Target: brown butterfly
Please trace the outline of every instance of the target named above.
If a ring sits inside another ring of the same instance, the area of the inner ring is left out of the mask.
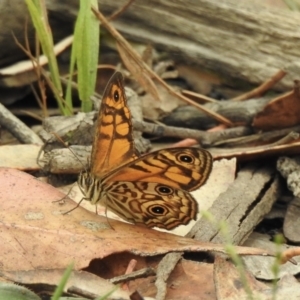
[[[123,78],[120,72],[116,72],[106,86],[97,120],[95,136],[93,143],[90,164],[88,171],[84,171],[79,175],[78,184],[86,199],[93,204],[101,204],[127,221],[136,224],[142,224],[148,227],[158,227],[170,230],[182,224],[187,225],[192,219],[196,219],[198,211],[198,203],[188,191],[195,190],[205,183],[211,171],[212,165],[212,157],[207,150],[192,148],[178,148],[164,149],[140,156],[135,149],[133,137],[131,115],[126,103],[126,98],[123,85]]]

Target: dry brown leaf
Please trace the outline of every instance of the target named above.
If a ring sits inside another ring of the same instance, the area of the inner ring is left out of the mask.
[[[293,90],[285,94],[274,99],[266,105],[263,111],[257,114],[253,121],[253,126],[258,129],[267,130],[290,127],[300,124],[300,85],[298,81],[295,81],[295,86]]]
[[[247,283],[247,285],[250,291],[246,291],[244,287],[241,279],[241,275],[236,266],[232,262],[228,261],[220,256],[215,257],[214,270],[214,280],[216,287],[217,295],[217,299],[239,300],[242,299],[270,299],[268,294],[263,294],[268,290],[268,286],[256,280],[254,276],[245,270],[243,274]],[[249,293],[252,293],[252,298],[249,297]]]
[[[65,216],[61,213],[74,208],[74,202],[67,199],[64,205],[54,201],[62,198],[63,194],[56,189],[23,172],[12,169],[0,168],[0,183],[1,187],[0,202],[1,208],[0,217],[1,221],[0,256],[3,264],[2,269],[6,271],[23,270],[29,270],[37,268],[52,269],[58,269],[65,268],[71,261],[75,261],[75,270],[87,267],[92,259],[105,257],[113,253],[126,251],[137,255],[150,256],[166,253],[170,251],[188,251],[192,252],[203,251],[224,252],[223,245],[204,243],[190,239],[112,220],[110,222],[114,229],[110,228],[106,218],[99,216],[80,207]],[[272,254],[261,249],[237,247],[237,252],[243,255],[255,254],[260,255]]]
[[[216,287],[217,295],[217,299],[228,300],[253,299],[269,300],[270,299],[283,300],[290,299],[299,299],[300,296],[299,283],[295,277],[286,273],[277,283],[276,289],[256,280],[254,276],[249,273],[246,269],[242,272],[248,288],[247,290],[241,279],[241,274],[233,263],[224,259],[224,258],[218,256],[215,260],[214,267],[214,280]]]
[[[273,269],[274,262],[274,258],[266,257],[265,256],[262,260],[261,257],[252,256],[243,258],[248,270],[258,278],[264,280],[273,280],[278,278],[282,278],[285,274],[289,274],[294,275],[299,274],[300,270],[300,256],[293,257],[293,260],[299,264],[294,264],[288,261],[284,264],[279,266],[279,270],[278,274],[274,274]],[[261,234],[254,231],[243,245],[257,247],[262,247],[271,251],[281,251],[284,253],[286,250],[295,251],[294,255],[298,255],[297,251],[299,250],[299,247],[292,246],[287,244],[277,245],[272,241],[270,236],[266,234]],[[287,256],[283,254],[283,258],[286,258]]]
[[[213,279],[213,264],[203,263],[181,259],[171,274],[167,281],[167,291],[166,300],[180,300],[184,299],[195,300],[201,299],[202,300],[215,300],[216,298],[215,289]],[[138,289],[143,296],[147,296],[154,297],[156,293],[153,283],[153,276],[148,278],[136,280],[130,284],[131,288]]]
[[[33,285],[36,287],[45,285],[49,287],[53,285],[53,290],[61,280],[65,271],[65,269],[60,270],[56,269],[46,270],[41,269],[37,270],[21,271],[5,272],[1,272],[0,277],[4,277],[4,278],[17,283],[20,284],[29,286]],[[106,280],[88,272],[82,271],[73,271],[66,284],[64,291],[68,289],[73,286],[78,287],[84,291],[100,296],[103,296],[116,288],[116,286]],[[119,288],[115,290],[109,299],[129,299],[129,296],[127,292]]]

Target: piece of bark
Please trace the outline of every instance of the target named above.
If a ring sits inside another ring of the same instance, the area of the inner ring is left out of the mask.
[[[155,282],[156,287],[157,289],[157,293],[155,299],[160,300],[164,300],[167,293],[167,281],[171,273],[174,269],[179,260],[180,260],[183,253],[170,253],[164,256],[164,257],[159,264],[157,270],[157,278]]]
[[[286,178],[295,171],[299,171],[300,169],[300,157],[296,157],[298,156],[292,158],[284,156],[283,157],[279,157],[277,161],[277,169],[281,174],[284,178]]]
[[[284,69],[289,74],[276,86],[280,88],[291,88],[293,84],[292,80],[298,77],[300,66],[298,59],[298,54],[293,50],[300,47],[300,42],[298,38],[300,34],[299,24],[299,13],[294,11],[278,9],[271,7],[266,7],[247,1],[238,1],[233,0],[219,1],[202,0],[198,1],[167,1],[154,0],[150,1],[134,1],[128,9],[113,23],[119,31],[131,40],[152,44],[156,48],[175,54],[172,58],[194,66],[220,74],[224,82],[230,85],[239,86],[247,81],[257,85],[271,77],[280,69]],[[99,0],[101,10],[108,15],[125,4],[126,0],[113,1]],[[166,22],[157,22],[157,20],[169,20]],[[281,54],[284,48],[284,55]]]
[[[263,109],[267,103],[272,100],[268,97],[264,97],[262,98],[252,99],[244,102],[228,101],[220,101],[216,103],[208,103],[203,106],[210,110],[219,114],[223,116],[231,121],[235,123],[246,125],[246,124],[250,125],[255,115]],[[161,119],[164,124],[172,126],[185,127],[196,129],[206,129],[217,125],[218,123],[213,119],[208,116],[204,113],[194,107],[189,105],[190,106],[180,106],[167,116]]]
[[[299,37],[300,33],[298,12],[267,7],[247,1],[238,1],[233,0],[219,1],[202,0],[196,1],[168,1],[153,0],[149,1],[134,1],[113,23],[119,31],[131,40],[152,44],[156,48],[172,54],[174,59],[221,75],[223,82],[232,86],[240,86],[245,83],[259,84],[269,78],[280,69],[284,69],[289,73],[277,86],[277,88],[291,88],[293,79],[297,78],[300,70],[297,50],[300,45]],[[25,2],[18,0],[7,0],[0,3],[0,64],[7,65],[19,58],[25,56],[15,43],[11,35],[13,31],[20,42],[24,41],[24,27],[28,16]],[[78,1],[46,0],[53,32],[59,34],[63,31],[65,35],[70,34],[76,17],[78,13]],[[105,0],[100,0],[99,7],[107,16],[124,5],[128,0],[109,1]],[[34,33],[30,26],[29,40],[34,46]],[[12,14],[17,21],[11,21]],[[157,22],[157,20],[168,20],[163,22]]]
[[[296,197],[300,197],[300,157],[295,157],[291,158],[287,157],[280,157],[277,161],[277,169],[281,174],[283,177],[287,179],[287,187],[292,191],[294,196]]]
[[[300,211],[300,198],[296,197],[288,204],[288,206],[284,220],[283,230],[284,234],[285,237],[291,242],[299,244],[300,242],[300,233],[299,229],[300,227],[300,217],[299,219]]]
[[[0,167],[12,168],[20,170],[31,171],[35,171],[40,170],[41,166],[38,164],[37,159],[39,153],[41,149],[41,146],[36,144],[28,144],[24,145],[2,145],[0,148]]]
[[[257,281],[246,269],[243,273],[244,279],[246,281],[247,287],[245,286],[241,276],[241,271],[231,262],[227,261],[219,256],[215,259],[214,270],[214,280],[216,285],[217,299],[228,300],[253,299],[270,300],[268,299],[285,300],[291,298],[291,294],[293,299],[299,299],[300,296],[299,283],[295,277],[289,274],[285,274],[276,284],[276,288],[273,286],[268,286],[267,284]]]
[[[44,165],[44,170],[54,174],[79,174],[81,170],[82,170],[88,167],[88,159],[90,156],[92,146],[77,146],[75,145],[68,148],[58,149],[53,149],[44,153],[43,157],[41,157],[39,161]]]
[[[194,226],[188,237],[194,236],[197,240],[214,242],[215,243],[224,243],[228,239],[235,245],[239,244],[246,240],[256,226],[271,209],[273,203],[277,200],[279,193],[279,182],[272,167],[260,166],[253,164],[247,166],[239,172],[235,181],[228,189],[217,198],[213,205],[208,211],[212,215],[214,222],[209,220],[203,218]],[[228,226],[228,236],[225,238],[219,227],[215,222],[225,221]]]
[[[25,40],[27,36],[31,49],[35,49],[36,38],[35,33],[25,1],[19,0],[2,0],[0,3],[0,66],[8,66],[8,65],[23,59],[28,59],[24,52],[16,43],[13,36],[17,37],[18,42],[25,46]],[[61,5],[58,12],[57,12],[49,18],[51,29],[55,42],[71,34],[74,29],[74,17],[67,16],[63,13],[68,11],[68,8]],[[47,0],[47,5],[51,6],[51,1]],[[73,1],[76,6],[78,7],[78,1]],[[73,13],[77,14],[74,10],[73,8]],[[64,19],[62,15],[65,15]],[[1,79],[0,84],[1,86]]]
[[[4,127],[15,137],[22,143],[27,144],[37,144],[39,145],[44,144],[43,143],[39,136],[34,132],[26,125],[19,119],[16,117],[0,103],[0,126]]]
[[[49,151],[53,148],[57,147],[57,144],[63,146],[62,142],[57,139],[58,136],[62,141],[71,145],[91,145],[93,136],[94,128],[94,121],[96,112],[94,111],[88,113],[84,113],[80,112],[75,115],[71,116],[56,116],[45,118],[43,125],[45,132],[42,130],[40,134],[46,143],[46,151]],[[52,143],[55,145],[51,147]]]
[[[256,278],[264,280],[272,280],[276,279],[281,278],[286,274],[291,274],[295,275],[300,273],[300,257],[298,256],[292,258],[299,264],[294,264],[288,261],[284,264],[279,266],[279,273],[275,274],[273,270],[274,262],[274,257],[271,258],[267,257],[250,256],[248,257],[244,257],[242,258],[246,265],[248,270],[253,274]],[[295,248],[297,247],[285,244],[279,245],[274,243],[269,235],[253,232],[247,240],[242,246],[255,247],[260,247],[269,251],[277,252],[282,251],[289,249]]]

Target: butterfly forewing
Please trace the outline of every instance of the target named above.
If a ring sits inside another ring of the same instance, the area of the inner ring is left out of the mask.
[[[106,173],[120,165],[132,160],[136,158],[132,132],[131,115],[126,103],[126,98],[123,86],[123,78],[120,72],[116,72],[112,77],[106,87],[103,97],[97,120],[94,140],[92,148],[91,162],[91,173],[101,177]]]
[[[156,151],[145,155],[123,166],[108,176],[107,181],[138,181],[159,183],[168,185],[175,188],[190,191],[194,190],[204,184],[210,174],[212,167],[212,157],[209,152],[203,149],[191,148],[170,148]]]

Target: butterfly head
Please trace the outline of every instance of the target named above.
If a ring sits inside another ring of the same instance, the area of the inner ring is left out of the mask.
[[[81,191],[84,195],[85,199],[86,200],[91,202],[91,204],[96,204],[101,200],[102,196],[102,187],[101,180],[94,176],[91,172],[87,171],[82,171],[79,176],[78,179],[78,185]]]

